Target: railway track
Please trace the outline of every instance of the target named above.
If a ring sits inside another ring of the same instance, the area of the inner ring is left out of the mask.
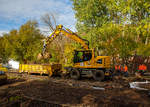
[[[6,73],[8,77],[9,80],[9,78],[12,79],[10,78],[24,79],[29,81],[34,80],[45,80],[49,78],[49,77],[45,75],[41,75],[35,74],[33,75],[25,73],[12,72],[8,72]]]
[[[74,88],[79,88],[92,89],[96,90],[94,89],[106,90],[103,88],[117,88],[124,87],[122,86],[125,85],[129,83],[126,83],[124,85],[124,82],[123,83],[123,85],[121,85],[120,86],[120,82],[118,83],[117,83],[113,81],[104,81],[102,82],[96,81],[91,78],[83,78],[80,80],[66,79],[59,77],[50,77],[45,75],[43,76],[35,74],[37,75],[33,75],[25,73],[20,73],[22,74],[14,72],[10,72],[6,74],[9,76],[7,77],[13,78],[24,79],[29,82],[34,81],[43,81],[52,82],[57,84],[61,84],[73,87]]]
[[[93,89],[102,89],[104,90],[110,88],[108,89],[117,88],[124,88],[122,87],[126,88],[129,87],[129,82],[133,81],[131,80],[135,81],[136,78],[135,77],[125,78],[126,79],[122,78],[115,79],[112,81],[108,80],[100,82],[98,81],[96,81],[91,78],[83,78],[80,80],[75,80],[68,78],[70,79],[66,79],[59,77],[50,77],[47,75],[31,74],[24,73],[12,72],[7,72],[8,78],[16,78],[17,80],[21,79],[25,79],[24,80],[29,82],[32,81],[42,81],[53,82],[57,84],[57,83],[60,84],[68,85],[72,87],[82,88]]]

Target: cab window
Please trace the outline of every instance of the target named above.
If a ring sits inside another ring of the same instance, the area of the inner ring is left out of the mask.
[[[85,61],[89,61],[92,57],[92,53],[88,51],[75,51],[74,59],[74,63],[83,62]]]
[[[102,59],[98,59],[97,62],[98,64],[102,64]]]

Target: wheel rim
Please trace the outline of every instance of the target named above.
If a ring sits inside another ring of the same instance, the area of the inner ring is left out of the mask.
[[[78,71],[76,70],[72,70],[71,75],[72,78],[75,79],[79,79],[80,78],[79,74],[80,75]]]
[[[96,75],[96,77],[101,77],[101,73],[97,72]]]
[[[96,80],[100,81],[104,79],[104,75],[103,75],[102,71],[95,71],[93,74],[93,78]]]
[[[72,74],[73,76],[77,76],[77,72],[73,71]]]

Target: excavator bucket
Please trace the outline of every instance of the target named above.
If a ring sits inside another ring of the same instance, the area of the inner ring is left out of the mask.
[[[38,60],[41,60],[42,58],[42,54],[40,52],[37,57]]]
[[[43,59],[52,58],[52,55],[50,53],[46,52],[46,48],[47,44],[45,39],[43,42],[43,44],[42,53],[39,53],[37,57],[39,61],[40,60]]]
[[[45,59],[52,58],[52,55],[50,53],[46,52],[44,54],[40,53],[39,53],[37,57],[39,59],[37,60]]]

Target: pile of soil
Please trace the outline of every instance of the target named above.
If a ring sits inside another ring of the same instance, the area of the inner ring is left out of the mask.
[[[23,84],[17,86],[9,87],[9,88],[5,90],[5,95],[0,95],[0,99],[3,99],[4,104],[2,105],[12,105],[10,99],[15,99],[14,104],[19,105],[19,106],[24,104],[28,107],[38,104],[39,106],[43,104],[47,106],[53,105],[62,106],[69,106],[67,107],[74,106],[85,106],[87,105],[97,107],[102,106],[123,106],[121,107],[131,106],[135,107],[139,106],[143,106],[147,107],[150,106],[149,98],[146,93],[145,93],[131,89],[125,85],[122,85],[125,83],[116,83],[114,84],[110,82],[91,82],[89,83],[89,87],[83,87],[87,83],[83,81],[73,81],[74,84],[78,83],[78,85],[69,85],[71,84],[69,81],[68,85],[65,79],[63,83],[63,79],[57,80],[59,81],[58,83],[56,79],[51,79],[46,81],[45,80],[41,81],[37,81],[27,82]],[[94,89],[90,87],[94,84],[101,86],[105,86],[105,89],[105,90]],[[120,84],[120,87],[116,88],[115,89],[116,84]],[[106,88],[106,87],[110,87],[111,84],[111,88]],[[3,100],[0,100],[0,104],[2,104],[1,101]]]
[[[150,83],[145,83],[147,84],[139,84],[139,87],[144,88],[150,90]]]
[[[130,89],[129,82],[135,81],[136,78],[127,78],[117,77],[112,81],[106,81],[100,82],[83,78],[83,79],[79,81],[68,79],[62,79],[58,77],[50,78],[46,77],[48,76],[28,75],[11,73],[10,72],[8,76],[17,78],[19,79],[10,79],[7,85],[8,85],[7,88],[3,88],[3,90],[0,86],[0,107],[21,107],[19,106],[26,107],[37,107],[35,106],[41,107],[45,106],[46,107],[56,106],[57,107],[62,106],[69,107],[73,106],[74,107],[78,106],[82,107],[83,106],[96,107],[117,106],[126,107],[131,106],[135,107],[140,106],[149,107],[150,105],[149,99],[150,101],[150,99],[148,91],[141,91],[134,89]],[[146,86],[144,84],[143,88],[148,88],[150,84]],[[142,79],[138,79],[138,81],[143,81]],[[19,83],[21,84],[16,84]],[[17,85],[12,85],[15,84]]]

